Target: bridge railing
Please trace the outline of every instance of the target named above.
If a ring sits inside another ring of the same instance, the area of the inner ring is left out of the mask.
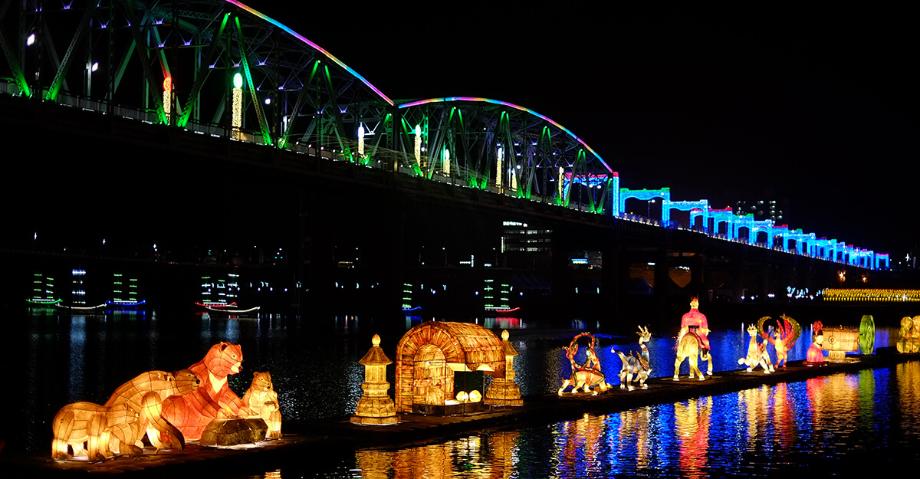
[[[58,95],[58,103],[65,106],[80,108],[88,111],[103,112],[107,112],[108,104],[105,102],[63,94]]]
[[[20,90],[17,84],[10,82],[0,80],[0,94],[4,94],[12,96],[20,96]]]

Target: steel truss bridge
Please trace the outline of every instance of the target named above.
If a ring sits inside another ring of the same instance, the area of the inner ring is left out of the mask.
[[[889,268],[889,255],[780,225],[712,207],[706,199],[690,201],[671,199],[670,189],[631,189],[621,187],[618,173],[579,136],[552,119],[529,108],[503,101],[476,97],[448,97],[396,102],[333,54],[278,21],[236,0],[0,0],[0,93],[146,122],[155,127],[179,128],[206,135],[404,174],[610,217],[612,221],[634,221],[694,231],[712,237],[872,270]],[[661,200],[661,217],[649,218],[625,213],[627,200]],[[671,220],[673,210],[690,212],[687,225]]]

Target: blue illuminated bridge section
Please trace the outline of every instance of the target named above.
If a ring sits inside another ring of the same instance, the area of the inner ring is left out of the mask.
[[[613,221],[627,221],[690,231],[722,240],[869,269],[889,269],[889,256],[840,240],[712,206],[708,200],[672,198],[670,188],[625,188],[610,162],[585,139],[547,115],[524,106],[497,99],[458,96],[396,101],[341,59],[279,21],[236,0],[75,0],[68,2],[6,2],[0,10],[0,93],[149,123],[152,128],[177,128],[204,135],[383,170],[608,217]],[[626,212],[628,200],[655,204],[644,215]],[[277,15],[285,15],[281,3],[274,6]]]

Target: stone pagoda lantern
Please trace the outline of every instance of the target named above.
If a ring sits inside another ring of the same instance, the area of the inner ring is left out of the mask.
[[[507,330],[503,330],[501,336],[505,359],[505,378],[494,377],[488,390],[484,402],[489,405],[496,406],[522,406],[523,402],[521,397],[519,388],[514,379],[514,369],[513,364],[514,358],[518,353],[509,341],[509,334]]]
[[[355,413],[350,419],[353,424],[376,425],[390,425],[398,422],[394,403],[387,394],[390,385],[386,380],[386,366],[392,363],[379,345],[381,340],[379,335],[375,334],[372,339],[372,347],[359,362],[365,367],[365,381],[362,385],[363,394],[358,403]]]

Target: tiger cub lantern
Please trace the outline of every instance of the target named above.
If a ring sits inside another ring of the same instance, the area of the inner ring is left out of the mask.
[[[273,388],[271,376],[269,372],[254,372],[252,385],[243,396],[242,401],[251,412],[253,417],[262,418],[268,427],[264,438],[269,440],[281,438],[281,427],[282,417],[277,393]]]
[[[141,374],[117,388],[106,403],[102,405],[88,402],[79,402],[67,405],[60,409],[52,421],[52,459],[63,460],[84,455],[93,462],[117,455],[139,455],[143,446],[142,438],[146,435],[151,445],[158,449],[181,449],[184,445],[181,433],[161,417],[162,401],[169,396],[190,393],[199,387],[200,381],[195,374],[187,370],[182,370],[175,373],[160,371],[149,371]]]
[[[228,419],[254,416],[241,399],[228,387],[228,376],[239,373],[242,367],[243,355],[240,345],[225,342],[221,342],[212,346],[203,359],[188,367],[201,381],[202,385],[192,392],[167,398],[163,403],[162,416],[179,429],[187,441],[199,441],[204,430],[215,418]]]

